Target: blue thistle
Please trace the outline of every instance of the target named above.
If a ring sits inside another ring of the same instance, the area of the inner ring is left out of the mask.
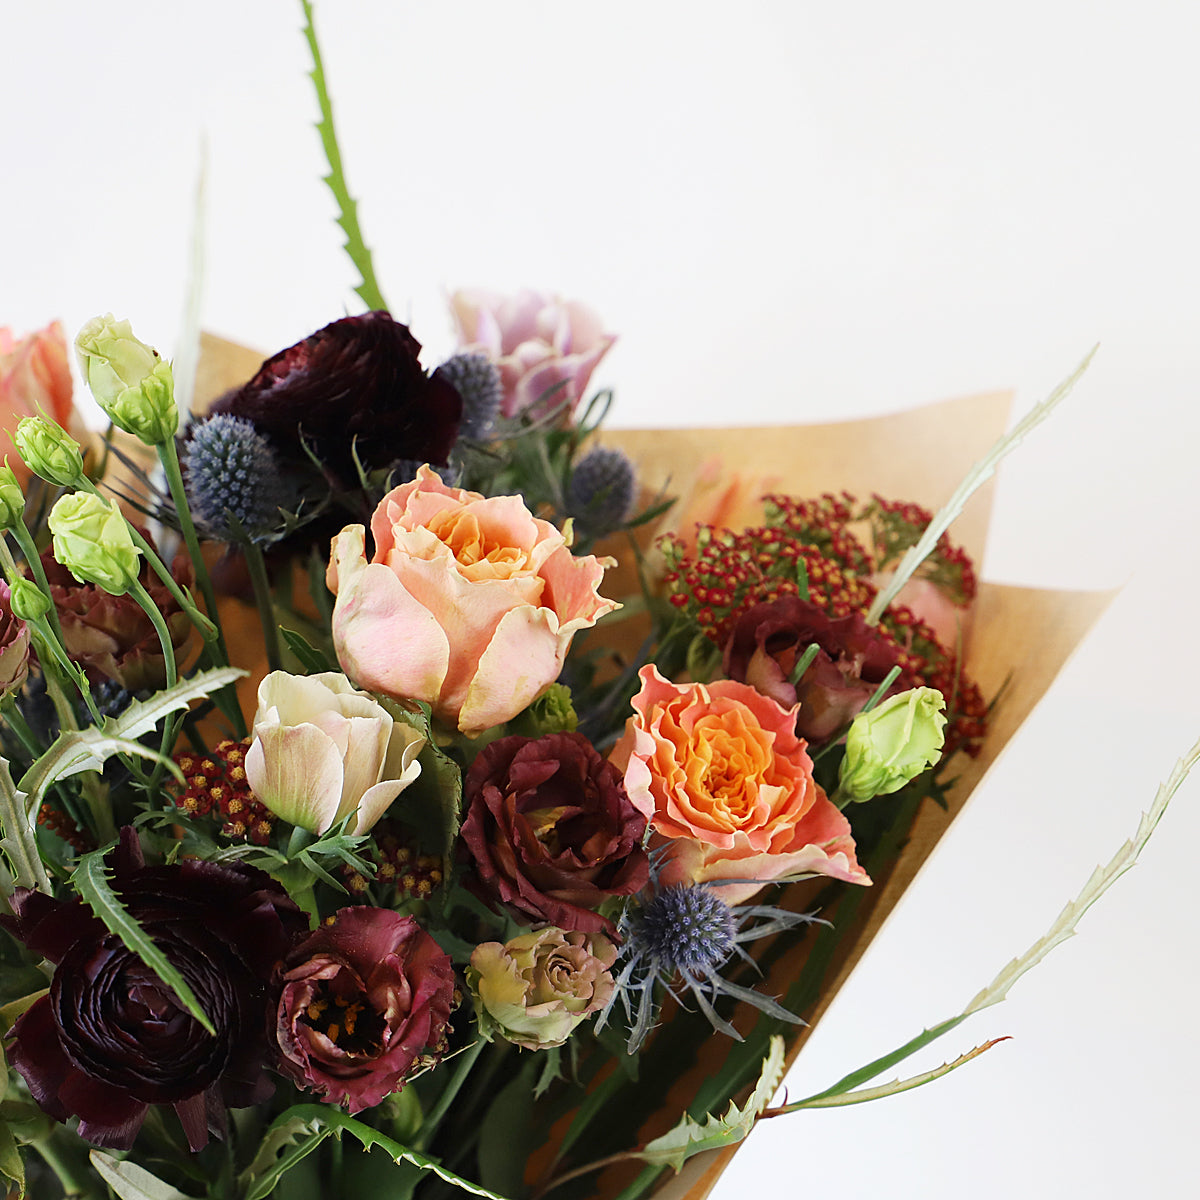
[[[458,437],[478,441],[486,440],[493,431],[503,398],[503,386],[499,370],[487,355],[479,352],[466,352],[455,355],[439,366],[435,374],[450,383],[457,390],[463,401],[463,410],[458,432]]]
[[[208,418],[193,427],[185,452],[186,488],[189,505],[196,519],[215,537],[235,541],[238,529],[252,540],[263,540],[279,522],[279,508],[284,496],[284,488],[275,455],[266,439],[249,420],[222,414]]]
[[[630,1026],[627,1051],[635,1054],[650,1031],[656,1008],[656,985],[661,982],[666,990],[689,993],[714,1028],[739,1041],[743,1038],[729,1022],[717,1014],[714,1003],[719,995],[750,1004],[773,1018],[801,1024],[803,1020],[760,992],[731,983],[720,972],[734,958],[755,965],[741,946],[746,942],[818,919],[811,914],[800,914],[765,905],[728,906],[710,886],[701,884],[661,887],[655,866],[649,893],[627,909],[618,927],[623,940],[617,959],[615,995],[599,1018],[598,1029],[607,1019],[618,996]]]
[[[399,459],[391,465],[389,477],[389,489],[415,480],[419,468],[425,464],[424,460],[412,459]],[[458,487],[462,477],[462,465],[454,460],[444,465],[431,464],[432,468],[439,476],[444,484],[449,487]]]
[[[636,480],[635,468],[628,457],[617,448],[595,447],[579,459],[574,465],[566,493],[567,515],[574,517],[584,531],[593,536],[614,530],[626,521],[634,504]]]

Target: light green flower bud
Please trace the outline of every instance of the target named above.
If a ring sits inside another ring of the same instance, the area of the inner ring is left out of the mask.
[[[845,801],[866,801],[875,796],[896,791],[939,760],[944,742],[945,704],[942,694],[934,688],[920,687],[893,696],[869,712],[859,714],[852,723],[846,737],[846,752],[840,768],[838,795]]]
[[[152,348],[136,338],[128,320],[117,321],[107,314],[89,321],[78,334],[75,345],[82,373],[95,398],[115,425],[149,445],[161,445],[174,436],[179,420],[173,393],[172,367]]]
[[[0,465],[0,529],[9,529],[21,522],[25,502],[23,492],[14,472],[8,465],[6,457],[2,467]]]
[[[51,599],[33,581],[26,579],[17,579],[12,584],[10,590],[9,605],[14,615],[23,621],[38,621],[47,615],[52,605]]]
[[[466,972],[467,982],[475,998],[480,1033],[487,1041],[497,1036],[534,1051],[562,1045],[581,1021],[604,1008],[612,996],[615,985],[609,970],[616,957],[616,948],[604,935],[572,932],[550,927],[514,938],[504,945],[493,941],[476,946]]]
[[[79,486],[85,479],[82,454],[79,444],[57,424],[42,416],[31,416],[20,420],[13,438],[21,457],[34,473],[50,482],[62,486]]]
[[[140,569],[140,552],[132,539],[128,525],[119,510],[98,496],[88,493],[74,493],[60,498],[51,511],[48,522],[53,538],[53,556],[79,580],[95,584],[111,595],[121,595],[127,592],[136,580]]]
[[[546,692],[510,723],[509,732],[530,737],[535,739],[552,733],[573,732],[577,729],[578,718],[573,706],[570,688],[557,682],[550,685]]]

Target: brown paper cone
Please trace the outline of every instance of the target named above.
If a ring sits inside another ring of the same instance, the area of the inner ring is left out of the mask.
[[[686,430],[605,430],[601,441],[623,449],[636,462],[645,490],[664,490],[681,498],[670,522],[683,533],[696,518],[735,526],[758,520],[756,497],[769,489],[804,496],[841,491],[915,501],[935,511],[1005,428],[1010,399],[1007,393],[989,393],[877,418],[828,425]],[[974,607],[966,649],[966,667],[988,698],[1005,689],[978,759],[961,759],[946,811],[927,801],[898,860],[876,880],[853,923],[841,937],[827,983],[807,1029],[798,1029],[787,1048],[789,1065],[813,1027],[982,776],[1032,710],[1111,598],[1111,593],[1081,593],[1020,588],[983,583]],[[235,344],[205,334],[196,390],[198,410],[257,371],[263,357]],[[704,1200],[737,1147],[692,1158],[679,1176],[664,1180],[654,1194],[657,1200]],[[992,494],[990,483],[976,493],[950,533],[978,564],[983,558]],[[708,1064],[706,1059],[671,1094],[679,1103],[648,1136],[674,1125]],[[762,986],[773,995],[804,960],[809,942],[801,940]],[[612,1195],[607,1177],[579,1181],[579,1197]],[[619,595],[622,585],[618,575],[608,594]],[[617,625],[614,640],[630,637]]]

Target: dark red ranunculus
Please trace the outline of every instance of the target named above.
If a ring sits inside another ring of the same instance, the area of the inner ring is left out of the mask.
[[[730,679],[749,684],[787,709],[800,702],[796,734],[812,742],[824,741],[846,726],[868,701],[893,666],[900,664],[900,655],[895,645],[857,613],[833,619],[815,604],[791,595],[753,605],[737,619],[724,651],[724,672]],[[821,648],[797,686],[789,681],[793,666],[810,644],[815,642]],[[915,686],[917,680],[901,671],[889,693]]]
[[[165,687],[166,665],[158,635],[151,619],[130,594],[113,596],[98,586],[77,581],[70,571],[56,561],[50,548],[40,556],[61,625],[67,654],[84,668],[92,680],[110,679],[131,692]],[[177,662],[182,658],[194,626],[157,575],[144,560],[138,577],[166,621]],[[196,577],[188,551],[181,547],[171,565],[172,576],[182,589],[191,589]],[[152,546],[154,539],[142,530]]]
[[[265,361],[251,381],[215,402],[210,411],[249,419],[289,463],[308,469],[307,445],[336,486],[357,490],[359,481],[354,454],[366,469],[385,468],[402,459],[444,466],[456,438],[463,406],[458,391],[444,377],[427,375],[418,362],[420,343],[385,311],[377,311],[337,320]]]
[[[621,772],[600,756],[588,740],[578,733],[555,733],[535,740],[517,736],[495,740],[478,754],[465,780],[464,790],[468,811],[461,830],[461,857],[475,869],[471,885],[483,899],[504,904],[522,921],[551,923],[565,930],[616,933],[613,923],[593,910],[607,898],[637,893],[649,879],[648,857],[641,843],[647,821],[628,798]]]
[[[328,1100],[345,1105],[351,1113],[370,1107],[401,1088],[413,1068],[440,1057],[446,1050],[445,1030],[454,1002],[455,984],[451,960],[413,918],[389,910],[362,906],[343,908],[292,949],[282,967],[282,981],[276,1013],[276,1036],[283,1069],[301,1086],[322,1093]]]
[[[182,1007],[172,991],[79,900],[61,901],[22,887],[12,896],[13,917],[0,918],[6,928],[32,951],[57,964],[49,992],[22,1015],[12,1029],[8,1060],[25,1078],[36,1103],[59,1122],[79,1116],[79,1136],[94,1144],[120,1150],[131,1148],[151,1103],[174,1106],[193,1152],[204,1148],[211,1134],[224,1135],[225,1108],[261,1104],[274,1090],[263,1069],[268,1052],[266,1005],[270,976],[294,938],[307,928],[307,917],[263,871],[240,865],[187,860],[168,866],[146,868],[134,830],[126,828],[108,861],[113,869],[112,884],[126,907],[192,989],[217,1032],[212,1036]]]

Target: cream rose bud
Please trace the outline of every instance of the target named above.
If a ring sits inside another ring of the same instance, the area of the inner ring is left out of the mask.
[[[303,677],[280,671],[269,673],[259,687],[252,743],[245,760],[246,777],[258,799],[282,819],[320,835],[349,814],[358,811],[350,832],[360,835],[371,828],[404,789],[413,783],[421,771],[417,759],[426,739],[404,721],[395,720],[370,694],[356,690],[344,675],[332,672]]]
[[[514,938],[504,945],[493,941],[476,946],[465,976],[475,998],[480,1034],[490,1041],[495,1035],[532,1051],[562,1045],[581,1022],[609,1004],[615,985],[609,970],[616,958],[616,948],[604,935],[569,932],[552,926]]]
[[[94,396],[114,424],[149,445],[159,445],[173,437],[178,427],[178,413],[173,394],[173,376],[170,364],[161,358],[156,350],[135,337],[129,320],[116,320],[110,313],[90,320],[78,334],[75,343],[80,369]]]
[[[872,710],[855,716],[846,737],[846,752],[840,768],[838,798],[844,801],[863,801],[896,791],[939,760],[944,743],[945,703],[942,694],[934,688],[920,687],[895,695]]]

